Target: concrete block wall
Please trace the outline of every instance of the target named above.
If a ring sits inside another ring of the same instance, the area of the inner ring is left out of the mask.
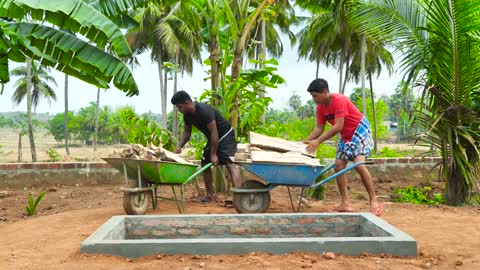
[[[245,217],[236,215],[234,216],[214,219],[196,218],[191,218],[187,221],[174,218],[168,219],[155,219],[154,217],[141,219],[127,219],[125,222],[125,239],[131,240],[140,239],[184,239],[207,238],[241,238],[246,236],[251,237],[271,238],[320,237],[365,237],[390,236],[385,232],[366,219],[359,216],[333,216],[311,217],[307,216],[303,217],[265,217],[260,215],[252,217]]]
[[[122,185],[124,182],[124,178],[121,173],[104,162],[40,162],[38,163],[0,163],[0,188],[46,187],[56,185],[64,185],[68,186],[81,185]],[[440,162],[441,158],[382,158],[380,159],[372,159],[375,165],[369,165],[369,169],[375,181],[395,180],[410,179],[424,181],[430,174],[437,178],[438,172],[438,168],[434,170],[434,166]],[[353,170],[346,175],[349,177],[358,177],[358,174]],[[327,164],[334,161],[326,160]]]

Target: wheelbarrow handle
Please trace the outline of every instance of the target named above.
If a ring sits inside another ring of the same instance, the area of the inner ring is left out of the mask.
[[[321,181],[310,186],[310,188],[317,188],[317,187],[326,183],[334,179],[338,176],[343,174],[359,166],[364,165],[370,165],[374,164],[374,161],[370,160],[366,161],[363,161],[355,163],[351,164],[353,165],[348,166],[340,171],[333,174],[329,176]],[[328,169],[334,168],[333,167],[333,166],[329,166]],[[325,170],[321,172],[323,173],[327,170]]]
[[[214,164],[210,162],[210,163],[207,164],[198,170],[187,179],[184,184],[188,183],[189,182],[195,178],[200,174],[213,165]]]

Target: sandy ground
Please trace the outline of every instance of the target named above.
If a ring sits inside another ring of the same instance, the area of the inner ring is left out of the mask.
[[[71,187],[56,186],[41,189],[21,190],[7,190],[8,196],[0,199],[0,217],[7,221],[0,221],[0,269],[207,269],[363,269],[480,269],[480,207],[465,207],[429,206],[395,203],[389,202],[389,197],[394,187],[414,183],[375,183],[379,199],[384,201],[385,208],[381,218],[412,236],[418,241],[419,257],[400,257],[369,255],[351,257],[338,254],[332,259],[326,258],[322,254],[293,252],[288,254],[278,255],[263,253],[253,253],[240,256],[229,255],[215,256],[200,256],[183,254],[173,255],[160,254],[133,260],[122,257],[99,255],[87,255],[79,253],[81,243],[100,226],[114,215],[123,215],[122,202],[123,193],[119,190],[121,186]],[[213,203],[207,204],[196,203],[190,200],[193,190],[187,188],[186,213],[236,213],[234,209]],[[328,184],[327,200],[321,201],[311,201],[311,208],[303,208],[302,212],[328,212],[336,206],[339,197],[335,185]],[[291,212],[286,188],[279,187],[272,191],[272,202],[269,212]],[[368,211],[368,206],[364,190],[357,178],[351,182],[349,191],[356,211]],[[36,195],[43,190],[47,190],[47,194],[38,207],[38,212],[35,216],[26,218],[22,212],[28,191]],[[148,215],[174,214],[178,213],[174,202],[162,200],[159,209],[148,211]],[[170,190],[161,190],[162,196],[171,196]]]
[[[201,256],[182,254],[172,256],[160,254],[133,260],[120,257],[100,255],[87,255],[79,253],[81,243],[100,226],[114,215],[123,215],[122,201],[123,195],[119,186],[71,187],[59,186],[22,190],[0,189],[8,193],[7,197],[0,198],[0,269],[168,269],[342,269],[480,269],[480,207],[476,206],[465,207],[427,206],[394,203],[390,202],[390,196],[395,187],[420,184],[406,181],[397,183],[387,181],[375,184],[378,197],[384,202],[385,208],[381,217],[393,225],[411,235],[418,241],[419,257],[398,257],[370,255],[351,257],[338,254],[332,259],[326,258],[322,254],[294,252],[289,254],[275,255],[264,253],[253,253],[240,256],[227,255],[219,256]],[[98,160],[98,157],[106,156],[114,150],[121,150],[123,146],[99,147],[95,156],[91,147],[71,147],[71,157],[66,157],[64,148],[56,148],[64,160]],[[18,137],[9,129],[0,129],[0,162],[16,162]],[[227,208],[220,204],[203,204],[189,201],[194,191],[187,187],[186,213],[237,213],[231,208]],[[302,212],[329,212],[337,205],[339,197],[335,184],[328,184],[327,200],[321,201],[311,201],[311,208],[303,208]],[[272,202],[269,212],[291,212],[286,188],[279,187],[272,191]],[[350,185],[350,195],[357,211],[368,211],[367,197],[359,180],[355,178]],[[43,190],[48,192],[37,208],[37,213],[32,217],[25,217],[23,207],[26,203],[28,192],[36,196]],[[51,136],[37,138],[39,162],[48,160],[47,149],[56,145]],[[160,209],[148,211],[148,215],[178,214],[175,203],[170,201],[160,201]],[[23,160],[27,162],[31,159],[28,145],[28,139],[25,135],[23,142]],[[163,196],[171,196],[170,190],[160,190]],[[441,187],[440,183],[434,183],[435,188]]]

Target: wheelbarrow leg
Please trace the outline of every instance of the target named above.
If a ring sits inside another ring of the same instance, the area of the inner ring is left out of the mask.
[[[153,183],[152,192],[152,203],[153,209],[157,209],[158,205],[158,198],[157,191],[158,185],[154,184]]]
[[[290,188],[288,185],[287,188],[291,204],[292,210],[294,213],[295,211],[295,209],[293,201],[292,196],[290,189]]]
[[[181,205],[177,197],[176,192],[173,184],[172,187],[171,185],[172,190],[177,206],[177,207],[179,211],[179,213],[184,213],[183,205],[183,201]],[[183,198],[183,192],[181,192],[182,194],[182,200]]]
[[[129,186],[129,179],[127,173],[127,168],[125,162],[122,162],[124,172],[125,182],[125,187],[128,188]]]
[[[304,193],[305,189],[306,188],[302,188],[300,194],[300,199],[299,197],[297,212],[300,212],[300,209]]]

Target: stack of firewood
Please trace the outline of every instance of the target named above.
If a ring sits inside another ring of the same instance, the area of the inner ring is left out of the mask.
[[[153,145],[149,145],[145,147],[139,144],[131,144],[120,153],[115,151],[109,156],[115,158],[126,158],[148,160],[157,160],[174,162],[186,164],[193,164],[186,160],[179,155],[169,151],[161,147],[158,147]]]

